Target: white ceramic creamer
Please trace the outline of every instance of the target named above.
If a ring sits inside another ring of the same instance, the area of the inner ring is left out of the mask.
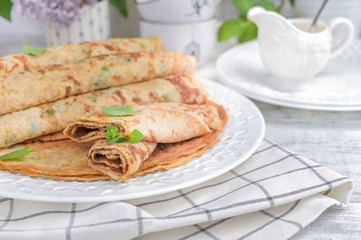
[[[312,33],[308,31],[312,23],[312,19],[286,19],[281,15],[271,11],[267,11],[261,7],[254,7],[248,11],[248,19],[255,23],[258,28],[258,42],[262,61],[264,65],[273,77],[269,79],[272,86],[281,90],[293,91],[306,89],[312,85],[313,76],[320,72],[325,66],[328,60],[340,53],[349,44],[352,39],[354,34],[354,30],[352,22],[345,18],[337,17],[333,19],[327,24],[323,22],[319,22]],[[338,24],[342,24],[347,28],[347,32],[342,41],[338,46],[332,48],[332,31]]]

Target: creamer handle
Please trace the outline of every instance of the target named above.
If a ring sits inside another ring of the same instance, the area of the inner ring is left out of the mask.
[[[353,24],[349,19],[341,17],[336,17],[329,22],[329,26],[332,32],[336,26],[343,24],[346,28],[346,34],[343,39],[341,43],[337,46],[332,49],[331,52],[331,58],[332,58],[341,53],[349,43],[350,43],[354,36],[354,28]]]

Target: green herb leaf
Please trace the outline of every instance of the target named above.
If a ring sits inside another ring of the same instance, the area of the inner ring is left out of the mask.
[[[221,25],[221,26],[218,31],[218,41],[224,41],[229,39],[233,37],[238,37],[242,35],[244,31],[245,25],[245,24],[242,20],[238,19],[231,19],[226,21]]]
[[[110,145],[117,143],[123,143],[127,142],[127,139],[124,137],[120,138],[110,138],[112,139],[108,138],[106,139],[109,146]]]
[[[41,110],[40,115],[42,118],[45,114],[54,115],[56,112],[56,110],[50,109],[46,109],[48,110],[42,111]]]
[[[106,142],[107,140],[108,145],[111,145],[115,143],[120,143],[127,142],[127,141],[126,137],[122,136],[118,131],[117,128],[111,125],[107,125],[106,127],[107,131],[104,135],[106,138]]]
[[[32,152],[36,151],[33,149],[29,149],[31,148],[28,147],[24,148],[20,150],[15,151],[4,155],[0,156],[0,160],[7,160],[20,158],[25,156],[31,152]]]
[[[133,112],[133,108],[130,106],[115,106],[113,107],[104,107],[102,108],[105,114],[106,113],[108,115],[117,117],[128,116],[132,116],[136,114]]]
[[[104,66],[100,69],[103,71],[109,73],[113,72],[112,71],[108,66]]]
[[[33,47],[25,44],[23,46],[23,53],[29,55],[35,56],[39,56],[43,54],[46,50],[46,48],[37,47]]]
[[[247,14],[248,10],[254,6],[255,4],[254,0],[232,0],[235,7],[241,15],[241,16],[243,19],[247,19]]]
[[[120,134],[117,129],[117,128],[111,125],[107,125],[106,127],[107,131],[104,135],[109,146],[115,143],[123,143],[128,142],[132,144],[139,143],[144,137],[144,136],[139,130],[135,129],[134,129],[130,135],[129,141],[125,136],[120,135]]]
[[[257,26],[254,24],[252,23],[246,27],[244,33],[238,38],[238,42],[241,43],[249,41],[254,39],[257,38]]]
[[[111,125],[108,125],[106,126],[107,132],[103,135],[107,138],[115,138],[120,137],[120,134],[116,128],[117,127],[115,127]]]
[[[125,17],[128,17],[127,6],[126,0],[109,0],[109,3],[118,10],[121,15]]]
[[[144,136],[139,130],[135,129],[134,129],[130,135],[130,139],[127,141],[132,144],[139,143],[144,137]]]
[[[11,1],[12,0],[1,0],[0,9],[0,16],[4,18],[9,21],[11,21],[11,13],[12,5],[13,5]]]

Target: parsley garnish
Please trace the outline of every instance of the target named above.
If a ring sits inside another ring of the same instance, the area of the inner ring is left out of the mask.
[[[25,148],[0,156],[0,160],[10,160],[20,158],[25,156],[31,152],[32,152],[36,151],[33,149],[29,149],[31,148],[27,147]]]
[[[127,139],[127,137],[121,135],[115,127],[111,125],[107,125],[106,127],[107,131],[104,135],[109,146],[115,143],[123,143],[128,142],[132,144],[138,143],[142,140],[144,136],[139,130],[135,129],[132,132],[129,139]]]
[[[39,56],[43,54],[46,50],[46,48],[37,47],[33,47],[25,44],[23,46],[23,53],[28,55],[35,56]]]
[[[113,107],[104,107],[102,108],[104,112],[105,113],[110,116],[117,117],[127,116],[131,116],[135,115],[131,106],[115,106]]]

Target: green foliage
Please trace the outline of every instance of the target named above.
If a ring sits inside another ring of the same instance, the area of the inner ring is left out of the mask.
[[[277,7],[269,0],[232,0],[236,10],[240,13],[240,17],[237,19],[230,19],[225,21],[220,27],[218,31],[218,41],[225,41],[230,39],[234,37],[238,37],[238,42],[241,43],[255,39],[257,36],[257,29],[256,25],[247,19],[247,14],[248,10],[255,6],[260,6],[270,11],[281,12],[283,7],[285,3],[285,0],[282,0],[279,6]],[[290,0],[293,7],[295,0]]]
[[[122,16],[127,17],[128,17],[127,6],[126,0],[109,0],[109,3],[117,9]]]
[[[0,3],[0,16],[4,18],[9,21],[11,21],[11,14],[12,4],[11,0],[1,0]]]

